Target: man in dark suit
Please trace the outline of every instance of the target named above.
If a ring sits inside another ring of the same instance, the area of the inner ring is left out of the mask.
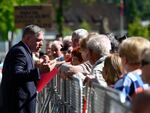
[[[0,111],[0,113],[35,113],[36,101],[36,83],[40,78],[40,74],[46,72],[50,71],[54,68],[55,64],[56,63],[51,64],[49,63],[43,62],[38,66],[40,67],[35,67],[34,64],[32,56],[32,52],[36,52],[40,51],[41,47],[43,44],[43,33],[40,27],[39,27],[35,25],[29,25],[24,28],[23,31],[22,41],[12,47],[7,54],[4,63],[2,74],[2,82],[1,86],[2,94],[3,111]]]

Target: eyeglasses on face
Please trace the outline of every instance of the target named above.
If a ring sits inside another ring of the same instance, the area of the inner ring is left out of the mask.
[[[72,51],[70,50],[66,50],[68,51],[63,51],[63,54],[68,54],[66,53],[71,54]]]

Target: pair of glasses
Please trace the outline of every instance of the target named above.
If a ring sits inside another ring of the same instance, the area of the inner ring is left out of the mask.
[[[63,51],[64,54],[67,54],[65,53],[71,54],[73,52],[70,50],[66,50],[68,51]]]

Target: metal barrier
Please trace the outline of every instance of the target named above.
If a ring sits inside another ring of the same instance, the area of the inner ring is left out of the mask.
[[[82,81],[78,76],[74,76],[71,81],[70,86],[69,90],[70,88],[70,97],[72,98],[68,98],[70,102],[69,105],[70,103],[70,113],[82,113],[82,108],[83,104],[82,106],[83,102],[83,86]]]
[[[44,88],[42,92],[38,94],[37,98],[37,102],[36,113],[62,113],[62,105],[63,105],[61,100],[60,93],[60,89],[63,89],[59,87],[62,86],[59,84],[61,84],[59,80],[61,79],[57,76],[47,85],[48,86]]]
[[[91,88],[87,89],[89,90],[88,94],[89,93],[87,97],[88,102],[87,107],[88,108],[87,111],[89,113],[128,113],[126,112],[119,112],[122,111],[121,109],[126,109],[126,111],[130,112],[129,108],[124,103],[123,105],[122,99],[123,101],[122,96],[123,95],[119,92],[109,87],[104,87],[96,83],[92,83],[92,84]],[[113,108],[112,106],[117,104],[115,103],[116,101],[119,106],[120,104],[120,107],[119,108],[115,106]],[[117,111],[113,112],[112,112],[112,108]],[[114,100],[114,102],[113,104],[111,100]],[[116,108],[117,108],[119,109],[118,112]]]
[[[37,113],[50,113],[50,109],[51,109],[51,113],[82,113],[82,103],[83,97],[82,99],[83,87],[82,80],[78,77],[74,75],[74,77],[72,77],[72,80],[63,80],[58,76],[57,76],[52,80],[51,84],[42,91],[42,93],[38,94],[37,103]],[[38,112],[39,111],[41,112]]]
[[[100,85],[96,83],[92,83],[92,85],[91,87],[87,87],[83,86],[83,83],[79,75],[74,75],[71,80],[63,80],[57,75],[51,82],[42,92],[43,93],[38,94],[37,103],[37,112],[35,113],[83,113],[83,110],[84,112],[85,113],[131,113],[129,107],[124,104],[123,105],[123,100],[120,92],[117,91],[111,88],[107,87],[100,86]],[[86,108],[88,109],[84,110],[83,109],[84,97],[86,97]]]
[[[113,95],[109,92],[107,92],[107,99],[106,103],[107,101],[107,106],[108,106],[106,110],[106,113],[131,113],[129,106],[128,106],[117,99],[113,97],[115,96]]]

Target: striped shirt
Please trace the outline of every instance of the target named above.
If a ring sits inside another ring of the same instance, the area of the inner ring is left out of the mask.
[[[131,97],[136,93],[138,92],[138,88],[141,87],[143,87],[144,84],[141,78],[141,71],[133,71],[135,72],[130,72],[126,74],[120,79],[117,81],[114,87],[116,89],[122,92],[126,99],[126,100],[131,101]]]

